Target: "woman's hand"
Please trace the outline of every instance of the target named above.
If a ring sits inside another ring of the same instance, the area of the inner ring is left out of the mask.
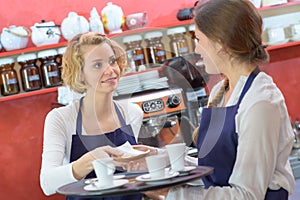
[[[73,176],[78,180],[82,179],[84,177],[93,170],[93,167],[92,162],[97,159],[102,158],[113,156],[118,157],[123,155],[123,152],[120,151],[110,146],[101,146],[103,147],[99,147],[85,154],[77,160],[73,162],[72,167]]]
[[[123,168],[125,168],[128,172],[133,171],[137,171],[146,170],[147,168],[147,166],[145,158],[141,158],[133,161],[129,161]],[[133,145],[133,148],[138,150],[145,151],[150,150],[150,153],[146,156],[156,155],[158,151],[157,148],[145,145]]]
[[[158,149],[155,147],[144,145],[133,145],[133,148],[138,150],[145,151],[150,150],[150,154],[149,152],[148,156],[151,155],[156,155],[158,153]]]

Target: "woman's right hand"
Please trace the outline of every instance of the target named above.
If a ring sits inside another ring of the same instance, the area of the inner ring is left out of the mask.
[[[94,169],[93,168],[92,162],[97,159],[102,158],[113,156],[118,157],[123,155],[123,152],[120,151],[110,146],[101,146],[103,147],[99,147],[85,154],[77,160],[73,162],[72,167],[73,176],[78,180],[82,179],[83,178]]]

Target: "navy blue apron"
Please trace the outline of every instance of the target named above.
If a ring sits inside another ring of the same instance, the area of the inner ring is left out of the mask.
[[[225,107],[207,108],[203,108],[197,141],[198,157],[198,165],[214,166],[214,172],[213,174],[203,178],[205,188],[212,186],[230,186],[228,182],[234,166],[236,159],[238,140],[238,136],[235,127],[235,118],[240,104],[244,96],[250,87],[257,74],[260,72],[258,66],[250,75],[247,80],[238,101],[236,105]],[[288,192],[282,188],[279,190],[267,190],[265,200],[288,200]]]
[[[121,127],[112,132],[107,133],[98,135],[82,135],[82,115],[81,110],[83,97],[80,101],[76,124],[76,135],[72,135],[71,153],[70,158],[70,163],[78,159],[83,155],[88,152],[98,147],[104,146],[108,145],[113,147],[121,145],[127,141],[134,146],[136,142],[132,129],[130,125],[126,125],[125,121],[120,111],[115,103],[114,104],[117,114],[121,124]],[[69,200],[128,200],[141,200],[143,195],[141,194],[136,194],[132,195],[116,196],[111,197],[95,198],[84,198],[67,196],[66,199]],[[92,178],[96,177],[95,172],[93,171],[87,175],[86,178]]]

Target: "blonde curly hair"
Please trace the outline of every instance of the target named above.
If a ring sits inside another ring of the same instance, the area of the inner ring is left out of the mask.
[[[104,42],[108,44],[112,49],[115,55],[121,72],[127,67],[127,63],[125,50],[114,41],[110,39],[104,35],[100,33],[92,32],[87,32],[89,33],[79,34],[69,41],[67,48],[63,56],[62,65],[63,69],[62,70],[62,77],[64,85],[68,85],[73,91],[80,93],[84,93],[86,90],[86,86],[81,80],[81,75],[84,64],[84,58],[83,56],[85,52],[83,47],[89,45],[99,45]]]

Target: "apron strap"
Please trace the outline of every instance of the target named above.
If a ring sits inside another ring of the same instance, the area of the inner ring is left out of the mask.
[[[82,115],[81,110],[83,99],[83,97],[81,97],[79,103],[78,113],[76,121],[76,135],[82,135]],[[114,101],[114,106],[116,110],[119,120],[120,120],[121,126],[126,126],[126,123],[118,107]]]
[[[237,104],[238,105],[240,104],[244,96],[250,87],[257,74],[261,71],[260,70],[257,66],[251,73],[247,80],[243,89],[240,96],[238,101]]]
[[[83,99],[83,97],[81,97],[79,103],[78,113],[76,121],[76,135],[82,135],[82,115],[81,110]]]
[[[113,101],[114,105],[116,111],[121,124],[121,126],[126,126],[126,123],[121,112],[120,111],[120,110],[115,102],[114,103]]]

